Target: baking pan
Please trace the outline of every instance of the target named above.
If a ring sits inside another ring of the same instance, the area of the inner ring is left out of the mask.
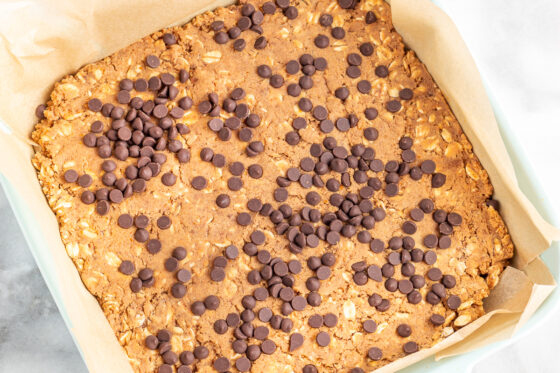
[[[23,196],[18,191],[17,185],[11,185],[5,177],[0,173],[0,186],[4,191],[32,254],[68,328],[72,331],[72,325],[60,292],[63,286],[55,275],[57,269],[53,260],[49,254],[41,228],[35,223]],[[471,372],[473,367],[483,358],[522,338],[531,330],[539,325],[560,309],[560,292],[555,290],[525,325],[511,338],[457,356],[446,358],[437,362],[431,357],[423,360],[403,370],[408,373],[417,372]],[[514,167],[520,188],[547,221],[555,225],[560,225],[560,218],[546,202],[546,197],[520,147],[512,129],[494,97],[490,88],[486,85],[486,91],[492,105],[501,134]],[[540,256],[558,283],[560,267],[559,243],[555,242]],[[9,132],[9,128],[0,121],[0,130]],[[433,2],[444,9],[437,0]]]

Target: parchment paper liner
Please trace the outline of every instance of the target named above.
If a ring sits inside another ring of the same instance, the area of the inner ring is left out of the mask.
[[[75,72],[79,67],[102,58],[146,35],[167,26],[182,24],[201,12],[231,3],[226,0],[168,0],[164,2],[152,0],[116,1],[29,0],[24,2],[7,2],[0,4],[0,14],[7,18],[0,22],[0,59],[3,82],[0,86],[0,118],[9,126],[8,133],[0,131],[0,171],[25,200],[45,243],[41,250],[48,250],[44,265],[54,265],[57,270],[51,284],[60,290],[60,307],[65,309],[71,323],[70,327],[91,373],[132,372],[125,353],[118,343],[96,300],[85,288],[61,241],[56,220],[45,199],[30,161],[33,151],[29,135],[35,123],[34,110],[38,104],[46,101],[54,83],[65,75]],[[504,271],[500,282],[485,301],[487,314],[461,329],[433,347],[398,360],[382,368],[377,372],[392,372],[436,353],[436,359],[463,353],[510,336],[529,319],[555,287],[554,279],[539,256],[560,233],[545,221],[519,189],[512,164],[499,133],[493,112],[472,57],[451,20],[438,8],[427,0],[392,0],[393,23],[407,45],[416,52],[442,90],[481,162],[488,172],[495,190],[495,198],[501,202],[501,212],[516,246],[516,254],[511,266]]]

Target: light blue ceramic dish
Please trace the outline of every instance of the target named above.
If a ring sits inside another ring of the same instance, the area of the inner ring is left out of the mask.
[[[57,269],[46,247],[43,233],[34,222],[33,218],[23,198],[17,191],[17,186],[11,185],[4,176],[0,173],[0,185],[3,189],[39,269],[58,307],[63,318],[71,331],[72,325],[61,297],[60,290],[63,285],[57,279],[55,275]],[[548,298],[521,330],[508,340],[498,342],[462,355],[444,359],[438,362],[432,357],[419,362],[401,371],[407,373],[431,372],[429,373],[471,372],[473,367],[483,358],[513,343],[523,337],[531,330],[545,321],[560,309],[560,292],[557,288]],[[502,137],[514,166],[520,188],[539,211],[545,219],[556,226],[560,226],[560,218],[546,203],[547,199],[540,185],[536,182],[537,178],[533,173],[527,159],[523,153],[514,134],[491,91],[486,87],[487,93],[492,104]],[[541,256],[558,283],[560,279],[560,262],[559,243],[555,242]],[[432,1],[444,9],[437,0]],[[0,119],[0,127],[5,127]]]

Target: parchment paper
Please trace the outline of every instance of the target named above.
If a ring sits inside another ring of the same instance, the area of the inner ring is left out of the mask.
[[[33,151],[29,135],[35,123],[34,110],[39,103],[46,102],[53,83],[87,63],[96,61],[148,34],[166,26],[184,23],[198,13],[232,2],[228,0],[168,0],[164,2],[152,0],[119,1],[101,0],[74,1],[70,0],[30,0],[0,3],[0,67],[3,74],[0,89],[0,117],[9,128],[8,133],[0,131],[0,171],[25,200],[38,230],[44,236],[46,256],[57,267],[53,284],[61,293],[60,305],[70,317],[70,328],[92,373],[131,372],[126,355],[118,343],[96,300],[86,290],[60,239],[57,222],[44,197],[30,161]],[[485,301],[486,315],[456,332],[431,349],[421,351],[383,367],[378,372],[396,371],[435,353],[437,358],[459,354],[510,336],[529,319],[555,287],[554,280],[545,264],[538,257],[560,233],[545,221],[519,189],[513,167],[505,148],[474,62],[451,20],[428,0],[392,0],[393,23],[406,42],[426,65],[444,94],[472,144],[476,154],[489,174],[495,189],[495,198],[501,202],[501,212],[516,246],[516,254],[511,266],[504,271],[500,282]]]

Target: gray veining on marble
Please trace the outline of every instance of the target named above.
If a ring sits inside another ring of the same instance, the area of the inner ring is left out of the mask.
[[[66,372],[77,373],[88,372],[84,364],[33,259],[3,192],[0,188],[0,373],[17,373],[38,372],[53,373]]]

